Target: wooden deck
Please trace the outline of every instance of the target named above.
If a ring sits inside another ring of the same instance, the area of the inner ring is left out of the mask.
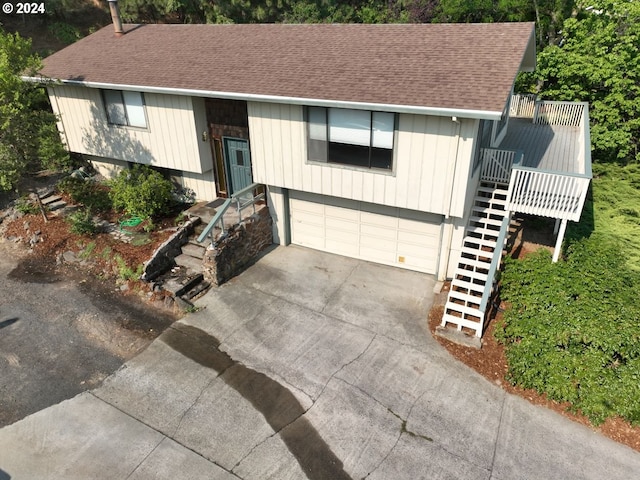
[[[531,119],[523,118],[510,118],[507,133],[500,145],[499,149],[522,151],[524,155],[522,166],[550,172],[585,174],[584,158],[580,158],[580,131],[582,127],[572,126],[548,125],[533,124]]]

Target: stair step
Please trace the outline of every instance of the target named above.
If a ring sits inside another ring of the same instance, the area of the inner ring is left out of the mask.
[[[478,216],[471,216],[469,220],[471,222],[482,224],[486,226],[489,225],[496,226],[500,227],[502,223],[502,220],[495,219]]]
[[[479,284],[471,282],[467,282],[458,278],[454,278],[451,282],[451,291],[458,291],[455,289],[461,289],[465,290],[469,293],[473,292],[474,293],[481,295],[484,293],[484,289],[486,285],[486,282]]]
[[[488,275],[482,274],[484,278],[480,278],[475,276],[476,272],[457,272],[457,275],[464,277],[468,277],[470,280],[465,280],[462,278],[454,278],[451,283],[452,287],[457,287],[464,288],[468,290],[478,291],[482,293],[486,285],[488,279]]]
[[[482,296],[476,296],[454,290],[450,290],[448,297],[448,303],[457,303],[451,300],[458,300],[464,302],[465,307],[470,305],[467,304],[473,304],[479,306],[482,300]]]
[[[477,248],[473,248],[464,246],[461,249],[461,253],[464,254],[473,256],[475,258],[461,257],[461,261],[464,260],[474,260],[480,263],[476,265],[480,265],[483,263],[490,263],[492,259],[493,253],[492,251],[484,251]]]
[[[195,272],[202,272],[203,268],[202,264],[202,260],[189,255],[183,253],[174,258],[174,260],[177,265],[185,267],[194,271]]]
[[[53,211],[58,210],[63,208],[67,205],[65,201],[63,200],[59,200],[45,205],[48,209],[49,211]]]
[[[463,240],[463,245],[467,247],[474,248],[472,245],[477,245],[476,249],[477,248],[486,247],[490,248],[494,250],[497,244],[497,241],[493,240],[476,237],[467,236]]]
[[[195,244],[189,242],[181,246],[182,253],[201,260],[204,256],[206,249],[203,245]]]
[[[451,315],[450,311],[459,313],[463,316],[462,318],[468,319],[467,316],[471,316],[480,319],[484,318],[484,312],[480,312],[479,308],[474,308],[468,307],[461,305],[447,302],[445,306],[445,313]]]
[[[508,189],[506,188],[492,187],[483,185],[479,185],[477,189],[477,192],[489,193],[489,194],[496,195],[501,195],[506,196],[508,192]]]
[[[197,284],[187,292],[182,295],[182,298],[189,301],[203,292],[208,289],[212,285],[206,281],[202,281]]]
[[[464,282],[463,278],[468,278],[472,280],[477,280],[477,281],[486,283],[489,279],[489,273],[478,272],[475,268],[472,270],[468,270],[458,267],[454,280],[461,280]],[[486,267],[482,270],[488,270]]]
[[[484,227],[478,226],[468,226],[466,230],[466,235],[471,237],[471,234],[476,234],[486,236],[492,236],[497,238],[500,233],[499,228],[495,229],[487,228],[485,225]]]
[[[40,200],[43,205],[48,205],[55,202],[62,200],[62,197],[58,195],[50,195],[45,197],[44,197]]]
[[[184,293],[189,291],[202,282],[204,277],[202,273],[198,273],[182,277],[170,278],[167,282],[163,284],[163,288],[172,294],[176,297],[181,297]]]
[[[457,325],[458,330],[461,330],[462,327],[466,327],[478,332],[479,329],[482,328],[482,324],[479,322],[466,319],[448,314],[445,313],[443,316],[442,324],[446,326],[446,323],[452,323]]]
[[[506,199],[502,199],[491,197],[476,196],[473,201],[477,202],[486,203],[492,205],[498,205],[502,207],[506,205],[507,204],[507,200]]]

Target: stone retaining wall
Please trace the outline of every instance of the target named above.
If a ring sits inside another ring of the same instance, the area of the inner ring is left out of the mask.
[[[195,224],[199,219],[187,221],[168,239],[156,250],[149,261],[145,263],[143,273],[140,278],[144,281],[148,282],[153,280],[167,270],[175,265],[173,259],[181,253],[181,246],[188,242],[188,238],[194,231]]]
[[[272,219],[265,204],[254,214],[246,218],[240,223],[231,227],[226,233],[217,240],[213,247],[206,250],[203,263],[205,279],[216,285],[220,285],[241,272],[247,267],[254,262],[259,253],[273,243]]]

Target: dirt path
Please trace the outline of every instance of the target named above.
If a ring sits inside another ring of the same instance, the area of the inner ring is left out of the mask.
[[[0,239],[0,427],[10,424],[28,415],[100,384],[102,380],[143,349],[176,319],[169,312],[155,309],[134,296],[127,297],[116,291],[112,283],[104,283],[87,274],[56,266],[53,259],[47,259],[29,254],[20,246]]]

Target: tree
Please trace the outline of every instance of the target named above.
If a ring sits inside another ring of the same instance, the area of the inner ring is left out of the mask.
[[[535,73],[523,77],[519,85],[546,98],[557,100],[581,100],[590,102],[591,138],[595,161],[627,163],[640,160],[640,2],[629,2],[625,0],[591,0],[580,5],[578,16],[565,20],[560,43],[546,48],[538,55],[538,65]]]
[[[434,19],[439,22],[457,23],[466,22],[499,22],[532,21],[536,22],[537,42],[539,48],[557,43],[557,33],[566,18],[573,14],[575,6],[575,0],[440,0],[435,10]]]
[[[40,66],[40,59],[31,53],[31,41],[23,38],[18,34],[8,34],[0,29],[0,190],[9,190],[15,187],[20,177],[30,169],[35,168],[65,165],[70,161],[68,155],[62,146],[55,124],[55,117],[51,112],[47,102],[47,98],[40,86],[22,80],[21,75],[34,75]]]

